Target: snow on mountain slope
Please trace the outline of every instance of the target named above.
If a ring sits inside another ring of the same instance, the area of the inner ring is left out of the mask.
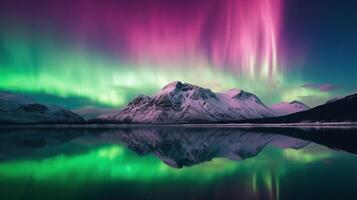
[[[0,92],[0,123],[79,123],[84,121],[81,117],[75,114],[69,110],[58,106],[52,105],[46,105],[40,104],[30,99],[25,96],[12,93],[4,92]]]
[[[310,107],[309,107],[303,103],[298,101],[294,101],[290,102],[282,102],[278,104],[275,104],[270,107],[273,112],[274,112],[276,116],[282,116],[298,112],[304,111],[310,109]]]
[[[225,93],[215,93],[208,89],[177,81],[167,85],[158,93],[152,97],[146,96],[138,96],[119,112],[113,114],[101,115],[91,121],[103,121],[119,123],[176,123],[199,122],[213,122],[229,120],[236,120],[269,117],[274,116],[274,113],[266,106],[253,94],[240,90],[230,90]]]

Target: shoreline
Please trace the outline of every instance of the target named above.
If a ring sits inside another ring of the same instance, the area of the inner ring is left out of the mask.
[[[316,122],[310,123],[302,122],[300,123],[285,123],[274,124],[265,123],[263,124],[247,123],[194,123],[162,124],[164,123],[158,124],[111,124],[110,123],[106,124],[0,124],[0,129],[3,128],[124,128],[147,127],[173,127],[210,128],[210,127],[215,128],[346,128],[357,129],[357,122]]]

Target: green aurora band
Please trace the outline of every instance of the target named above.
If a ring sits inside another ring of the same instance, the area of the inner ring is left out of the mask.
[[[190,63],[174,64],[170,68],[141,64],[134,65],[123,62],[119,58],[115,58],[96,52],[92,49],[82,45],[70,44],[66,40],[48,36],[34,37],[30,34],[26,36],[25,31],[2,32],[0,36],[3,49],[1,49],[3,57],[0,61],[0,90],[26,93],[35,96],[39,94],[51,95],[61,98],[77,97],[90,100],[92,105],[80,105],[84,106],[94,106],[118,107],[122,106],[139,94],[152,95],[170,82],[178,80],[210,88],[214,91],[223,91],[233,88],[240,88],[257,94],[262,100],[268,104],[281,101],[301,100],[302,96],[318,95],[326,99],[331,95],[327,92],[321,92],[308,88],[299,87],[303,82],[301,78],[288,78],[295,81],[286,82],[282,73],[277,75],[275,80],[269,81],[265,79],[256,77],[244,77],[226,70],[218,70],[204,62],[194,64]]]

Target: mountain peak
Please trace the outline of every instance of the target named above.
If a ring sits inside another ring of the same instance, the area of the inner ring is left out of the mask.
[[[183,83],[180,81],[174,81],[163,87],[163,88],[159,93],[159,94],[163,94],[168,93],[175,91],[177,92],[186,91],[197,89],[205,89],[188,83]]]
[[[183,83],[180,81],[176,81],[172,82],[168,84],[162,88],[162,92],[164,90],[172,90],[182,87]]]
[[[247,92],[243,90],[240,90],[240,92],[231,98],[238,100],[245,101],[250,100],[248,101],[253,101],[260,104],[264,105],[260,99],[255,95],[251,93]]]
[[[307,105],[299,101],[295,100],[293,101],[291,101],[290,104],[298,104],[307,106]]]
[[[295,100],[294,101],[288,102],[283,102],[276,104],[272,105],[270,108],[275,112],[277,116],[281,116],[290,114],[303,111],[310,109],[310,107],[303,103],[299,101]]]
[[[251,93],[247,92],[243,90],[239,90],[241,91],[235,96],[238,98],[244,99],[249,98],[253,96],[255,97],[256,96]]]
[[[131,123],[176,123],[199,122],[211,122],[269,117],[274,116],[271,110],[264,105],[255,95],[242,90],[234,89],[230,90],[226,93],[214,93],[209,89],[187,83],[183,83],[178,80],[167,85],[158,93],[152,97],[144,96],[139,96],[130,102],[128,106],[116,113],[98,116],[95,120],[112,122]]]
[[[217,99],[217,98],[214,92],[213,92],[209,89],[187,83],[183,83],[179,81],[175,81],[165,86],[157,95],[158,96],[167,96],[167,95],[171,96],[175,96],[174,94],[181,96],[182,95],[190,98],[194,100],[198,100],[199,99],[204,100],[211,97]]]
[[[229,89],[226,93],[229,97],[233,97],[239,94],[239,92],[240,94],[242,90],[234,88],[233,89]]]

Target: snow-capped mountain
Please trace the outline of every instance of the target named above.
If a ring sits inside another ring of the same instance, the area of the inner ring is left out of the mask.
[[[22,123],[26,124],[41,123],[81,123],[85,121],[82,118],[69,110],[58,106],[52,105],[48,105],[40,104],[36,102],[25,96],[12,93],[4,92],[0,92],[0,123]]]
[[[233,89],[223,93],[215,93],[208,89],[193,85],[177,81],[167,85],[157,94],[151,97],[147,96],[138,96],[119,112],[111,114],[101,115],[91,121],[96,122],[131,123],[176,123],[199,122],[212,122],[270,117],[274,116],[274,112],[260,101],[258,97],[253,94],[241,90]]]
[[[276,104],[275,104],[270,107],[274,112],[276,116],[282,116],[298,112],[304,111],[310,109],[310,107],[301,102],[297,101],[294,101],[290,102],[283,102]]]

